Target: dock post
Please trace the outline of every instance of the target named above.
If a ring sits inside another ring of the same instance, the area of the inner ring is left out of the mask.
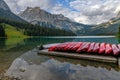
[[[118,67],[120,68],[120,57],[118,57],[117,60]]]

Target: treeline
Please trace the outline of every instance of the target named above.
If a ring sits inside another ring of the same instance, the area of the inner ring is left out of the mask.
[[[73,32],[69,31],[64,31],[66,30],[52,28],[44,27],[37,25],[33,25],[29,23],[25,23],[27,22],[23,23],[19,22],[6,19],[0,18],[0,23],[5,23],[11,25],[15,27],[19,30],[20,29],[25,35],[32,36],[71,36],[75,35]]]
[[[5,37],[5,31],[2,25],[0,23],[0,37]]]

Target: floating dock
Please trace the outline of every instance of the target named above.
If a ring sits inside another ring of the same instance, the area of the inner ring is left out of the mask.
[[[105,62],[110,63],[114,63],[118,64],[119,60],[118,62],[118,58],[109,56],[110,57],[106,56],[100,56],[94,55],[82,54],[70,53],[62,52],[48,51],[48,49],[42,49],[44,50],[40,50],[39,49],[38,54],[45,55],[55,56],[60,57],[64,57],[68,58],[77,59],[87,60],[94,61]]]
[[[44,49],[39,50],[38,53],[38,54],[43,55],[52,56],[61,57],[74,59],[85,60],[92,61],[101,62],[108,63],[117,64],[120,68],[120,58],[119,57],[111,56],[95,55],[91,54],[87,54],[81,53],[83,54],[75,53],[64,52],[54,51],[49,51],[48,48],[52,45],[44,45]]]

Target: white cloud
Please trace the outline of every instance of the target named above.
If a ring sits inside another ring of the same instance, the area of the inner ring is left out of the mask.
[[[38,6],[43,9],[48,10],[57,4],[55,4],[56,2],[56,0],[5,0],[10,7],[13,12],[16,13],[17,13],[25,9],[27,9],[25,8],[29,6],[30,7],[34,7]]]
[[[66,16],[67,17],[71,18],[71,19],[81,23],[88,24],[97,24],[107,21],[112,18],[116,16],[116,15],[120,10],[120,0],[65,0],[64,4],[60,3],[61,2],[57,3],[59,1],[57,0],[5,0],[8,4],[13,12],[17,13],[23,10],[28,6],[33,7],[38,6],[45,10],[50,12],[53,13],[58,14],[62,14]],[[67,4],[69,3],[68,7],[63,6],[67,3]]]
[[[63,14],[66,16],[66,14],[68,14],[70,11],[68,8],[64,8],[61,4],[57,4],[59,5],[54,6],[51,10],[52,13],[57,14]],[[63,13],[67,13],[65,14]]]
[[[80,11],[81,16],[78,16],[77,19],[79,22],[83,22],[87,24],[96,24],[101,23],[107,21],[115,16],[116,16],[116,15],[120,9],[120,1],[118,0],[105,0],[107,1],[99,0],[76,0],[71,2],[70,1],[70,6],[79,11]],[[81,20],[82,18],[83,20],[83,21]]]

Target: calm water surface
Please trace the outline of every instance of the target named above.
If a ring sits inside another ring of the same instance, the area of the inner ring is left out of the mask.
[[[103,42],[117,44],[120,42],[120,40],[112,36],[104,36],[100,37],[94,36],[87,36],[82,37],[45,37],[37,38],[19,39],[0,39],[0,73],[5,73],[5,75],[14,76],[23,78],[23,80],[120,80],[120,70],[118,66],[114,64],[101,63],[89,61],[77,60],[62,58],[49,56],[45,56],[39,55],[38,56],[37,51],[35,48],[40,44],[46,44],[62,42],[77,41],[99,42]]]

